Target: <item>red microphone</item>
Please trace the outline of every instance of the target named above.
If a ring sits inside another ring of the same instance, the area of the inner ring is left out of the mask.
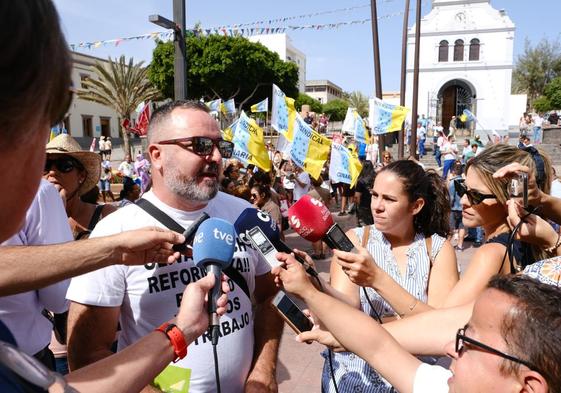
[[[352,243],[337,223],[334,223],[331,213],[322,202],[305,194],[293,205],[288,209],[289,223],[292,229],[305,239],[314,242],[321,240],[325,242],[331,249],[337,249],[348,252],[356,251]]]

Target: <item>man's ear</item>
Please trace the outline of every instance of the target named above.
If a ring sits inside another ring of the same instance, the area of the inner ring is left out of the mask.
[[[549,392],[549,387],[547,382],[543,376],[539,373],[532,370],[522,371],[521,375],[523,387],[521,392],[530,393],[545,393]]]
[[[162,166],[162,157],[161,152],[162,154],[161,147],[158,145],[154,144],[150,144],[147,149],[148,156],[152,167],[157,170],[161,170]]]

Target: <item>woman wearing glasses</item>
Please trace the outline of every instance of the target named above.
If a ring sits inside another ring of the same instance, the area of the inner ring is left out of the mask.
[[[116,207],[109,205],[97,205],[84,202],[79,197],[89,191],[97,184],[100,176],[100,158],[98,154],[81,150],[79,144],[69,135],[61,134],[48,143],[46,149],[47,157],[44,172],[44,178],[53,184],[60,194],[65,204],[68,220],[76,240],[87,237],[99,219],[115,211]]]
[[[347,234],[359,252],[351,253],[335,250],[331,266],[331,285],[350,304],[379,321],[386,321],[411,315],[435,307],[441,307],[445,302],[449,292],[459,280],[454,250],[446,239],[449,232],[448,218],[450,210],[447,190],[437,172],[426,172],[417,164],[408,160],[400,160],[383,167],[376,176],[372,190],[371,208],[374,221],[374,225],[352,229]],[[339,392],[361,391],[366,392],[380,392],[391,391],[392,387],[386,382],[362,359],[350,353],[338,353],[325,362],[322,380],[323,391],[335,392],[330,365],[332,362],[334,378]]]

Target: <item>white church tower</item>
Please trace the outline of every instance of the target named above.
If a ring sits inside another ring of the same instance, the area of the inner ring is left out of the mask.
[[[511,98],[511,81],[513,66],[513,45],[515,26],[504,10],[497,10],[492,7],[489,0],[432,0],[432,10],[422,19],[421,28],[419,90],[418,112],[439,121],[447,130],[452,116],[461,114],[465,108],[471,110],[479,120],[478,130],[507,130],[514,118],[522,113],[512,113],[526,110],[520,98]],[[408,55],[406,105],[411,108],[412,100],[412,92],[415,26],[408,31]]]

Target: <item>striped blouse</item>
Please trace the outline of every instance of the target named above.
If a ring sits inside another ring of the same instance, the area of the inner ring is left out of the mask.
[[[407,252],[408,259],[406,273],[402,276],[391,249],[391,245],[384,235],[373,226],[372,224],[366,248],[378,265],[408,292],[422,302],[427,302],[428,294],[428,280],[430,268],[430,261],[425,238],[422,233],[417,233],[413,242]],[[389,383],[385,380],[361,358],[349,352],[333,353],[333,366],[338,392],[377,393],[395,391]],[[373,288],[365,288],[376,311],[380,317],[395,315],[394,310]],[[325,360],[322,376],[322,392],[335,392],[331,378],[327,350],[322,353]],[[431,255],[434,260],[440,251],[446,239],[433,233]],[[361,289],[360,296],[361,310],[375,318],[371,308]],[[362,239],[364,228],[354,228],[357,238]]]

